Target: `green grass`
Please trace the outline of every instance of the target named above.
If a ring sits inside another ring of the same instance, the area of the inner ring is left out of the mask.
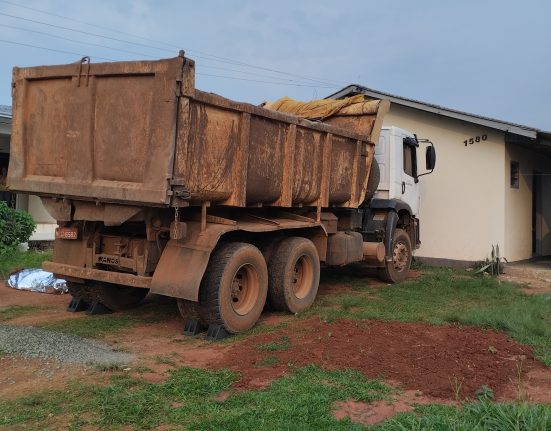
[[[15,305],[17,306],[0,307],[0,322],[6,322],[21,316],[45,309],[48,307],[36,306],[31,306],[29,305],[23,306]]]
[[[438,431],[442,430],[473,431],[545,431],[551,429],[551,405],[509,404],[500,404],[483,401],[477,403],[467,404],[460,409],[454,407],[438,405],[424,406],[418,406],[413,413],[401,414],[373,428],[374,431]]]
[[[0,427],[16,426],[27,429],[45,429],[49,424],[62,422],[72,429],[78,429],[82,427],[152,429],[162,425],[173,425],[178,429],[201,430],[273,430],[277,429],[300,430],[317,430],[324,429],[339,430],[364,429],[348,420],[338,421],[331,414],[332,404],[339,400],[353,399],[370,402],[388,397],[392,389],[355,371],[324,371],[314,365],[294,371],[291,375],[277,380],[265,390],[232,393],[225,401],[217,401],[214,396],[229,389],[236,376],[227,370],[211,371],[186,368],[180,368],[171,373],[170,378],[164,383],[154,384],[119,374],[113,376],[111,384],[104,387],[82,386],[76,382],[63,391],[50,391],[0,403]]]
[[[323,283],[330,283],[334,281],[351,285],[354,292],[342,295],[331,295],[321,296],[313,308],[306,315],[319,314],[326,322],[338,318],[397,320],[409,322],[417,321],[440,325],[450,323],[479,326],[504,331],[520,342],[534,346],[536,355],[551,367],[551,295],[528,295],[523,293],[517,285],[488,277],[477,276],[472,273],[441,268],[425,268],[426,275],[418,279],[391,286],[385,286],[374,289],[370,288],[364,278],[343,274],[324,274]]]
[[[12,254],[0,256],[0,277],[3,281],[13,271],[28,268],[40,268],[43,262],[52,258],[52,252],[46,251],[47,252],[39,251],[31,251],[21,252],[17,251]]]
[[[0,427],[11,427],[15,429],[44,429],[61,424],[68,429],[154,429],[164,425],[168,429],[207,430],[364,430],[368,428],[347,419],[338,421],[331,415],[334,402],[352,399],[368,403],[389,398],[394,390],[353,370],[325,371],[315,366],[307,366],[275,381],[267,389],[244,392],[230,392],[230,396],[221,402],[216,397],[220,392],[228,391],[237,375],[225,370],[211,371],[187,368],[174,370],[166,382],[155,384],[132,378],[115,370],[109,385],[103,387],[84,385],[74,382],[65,390],[49,391],[0,403]],[[459,407],[436,405],[416,407],[414,413],[401,414],[371,428],[378,431],[411,430],[446,430],[545,431],[551,426],[551,405],[532,405],[519,403],[499,404],[484,400]]]

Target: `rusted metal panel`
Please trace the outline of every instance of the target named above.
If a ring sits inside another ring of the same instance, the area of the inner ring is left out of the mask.
[[[43,195],[67,196],[88,199],[161,205],[168,203],[166,175],[170,173],[175,129],[177,93],[182,77],[183,57],[152,62],[99,63],[80,68],[78,64],[15,69],[13,73],[14,93],[14,116],[9,181],[11,189]]]
[[[355,209],[363,200],[373,151],[371,142],[380,132],[381,114],[334,121],[337,125],[313,122],[248,104],[236,102],[194,89],[194,62],[180,56],[167,60],[55,66],[14,69],[14,114],[11,161],[8,183],[12,189],[45,196],[57,196],[97,202],[155,206],[220,205],[242,207],[250,206],[317,207],[337,206]],[[115,224],[119,216],[111,218]]]
[[[89,268],[85,268],[78,266],[53,262],[43,262],[43,268],[61,277],[66,277],[75,280],[94,280],[140,288],[149,288],[151,283],[152,278],[117,272],[107,271]]]

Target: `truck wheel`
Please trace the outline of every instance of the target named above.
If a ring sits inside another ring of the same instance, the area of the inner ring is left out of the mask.
[[[129,287],[110,283],[106,283],[90,281],[85,284],[72,283],[68,283],[68,289],[72,296],[83,299],[84,301],[91,302],[97,301],[101,303],[111,310],[116,311],[124,310],[132,308],[138,305],[145,297],[149,291],[149,289]]]
[[[411,241],[407,232],[398,228],[394,230],[392,245],[392,261],[385,261],[385,268],[380,268],[378,272],[381,279],[389,283],[396,283],[404,281],[408,275],[412,260],[412,250]]]
[[[237,333],[246,331],[254,326],[261,314],[266,301],[268,286],[268,278],[266,261],[258,248],[250,244],[234,242],[224,245],[213,253],[201,283],[200,294],[200,312],[202,320],[208,324],[221,325],[230,333]]]
[[[180,314],[185,321],[190,320],[195,320],[199,321],[203,324],[200,314],[200,306],[199,302],[189,301],[191,300],[177,299],[177,303]]]
[[[269,283],[268,296],[271,307],[277,311],[288,311],[295,313],[308,309],[313,303],[317,294],[320,276],[320,264],[317,250],[313,242],[305,238],[297,237],[292,237],[282,241],[274,251],[268,264]]]

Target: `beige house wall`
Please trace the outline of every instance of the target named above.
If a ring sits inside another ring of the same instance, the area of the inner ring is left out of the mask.
[[[551,159],[537,152],[521,146],[512,144],[506,144],[506,193],[505,222],[506,226],[505,237],[506,257],[512,261],[526,259],[532,257],[532,194],[535,170],[540,174],[541,184],[541,189],[540,193],[542,202],[541,214],[537,216],[537,255],[551,255],[551,199],[547,198],[551,195]],[[519,163],[519,189],[510,187],[511,160]]]
[[[392,103],[390,111],[384,121],[384,126],[396,126],[417,134],[419,138],[427,138],[434,142],[437,155],[436,170],[431,174],[420,178],[421,203],[420,207],[421,247],[415,254],[420,257],[469,261],[483,260],[489,255],[492,245],[498,244],[502,251],[505,247],[505,190],[504,185],[506,158],[503,132],[477,125],[398,105]],[[486,134],[487,140],[465,146],[463,141]],[[424,158],[421,154],[420,169],[424,168]]]

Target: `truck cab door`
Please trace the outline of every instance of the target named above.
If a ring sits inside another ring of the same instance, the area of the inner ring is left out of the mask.
[[[402,147],[402,160],[401,181],[399,193],[401,192],[401,196],[400,199],[409,205],[414,215],[418,215],[419,207],[419,190],[417,178],[417,156],[418,144],[415,138],[411,137],[404,137]]]

